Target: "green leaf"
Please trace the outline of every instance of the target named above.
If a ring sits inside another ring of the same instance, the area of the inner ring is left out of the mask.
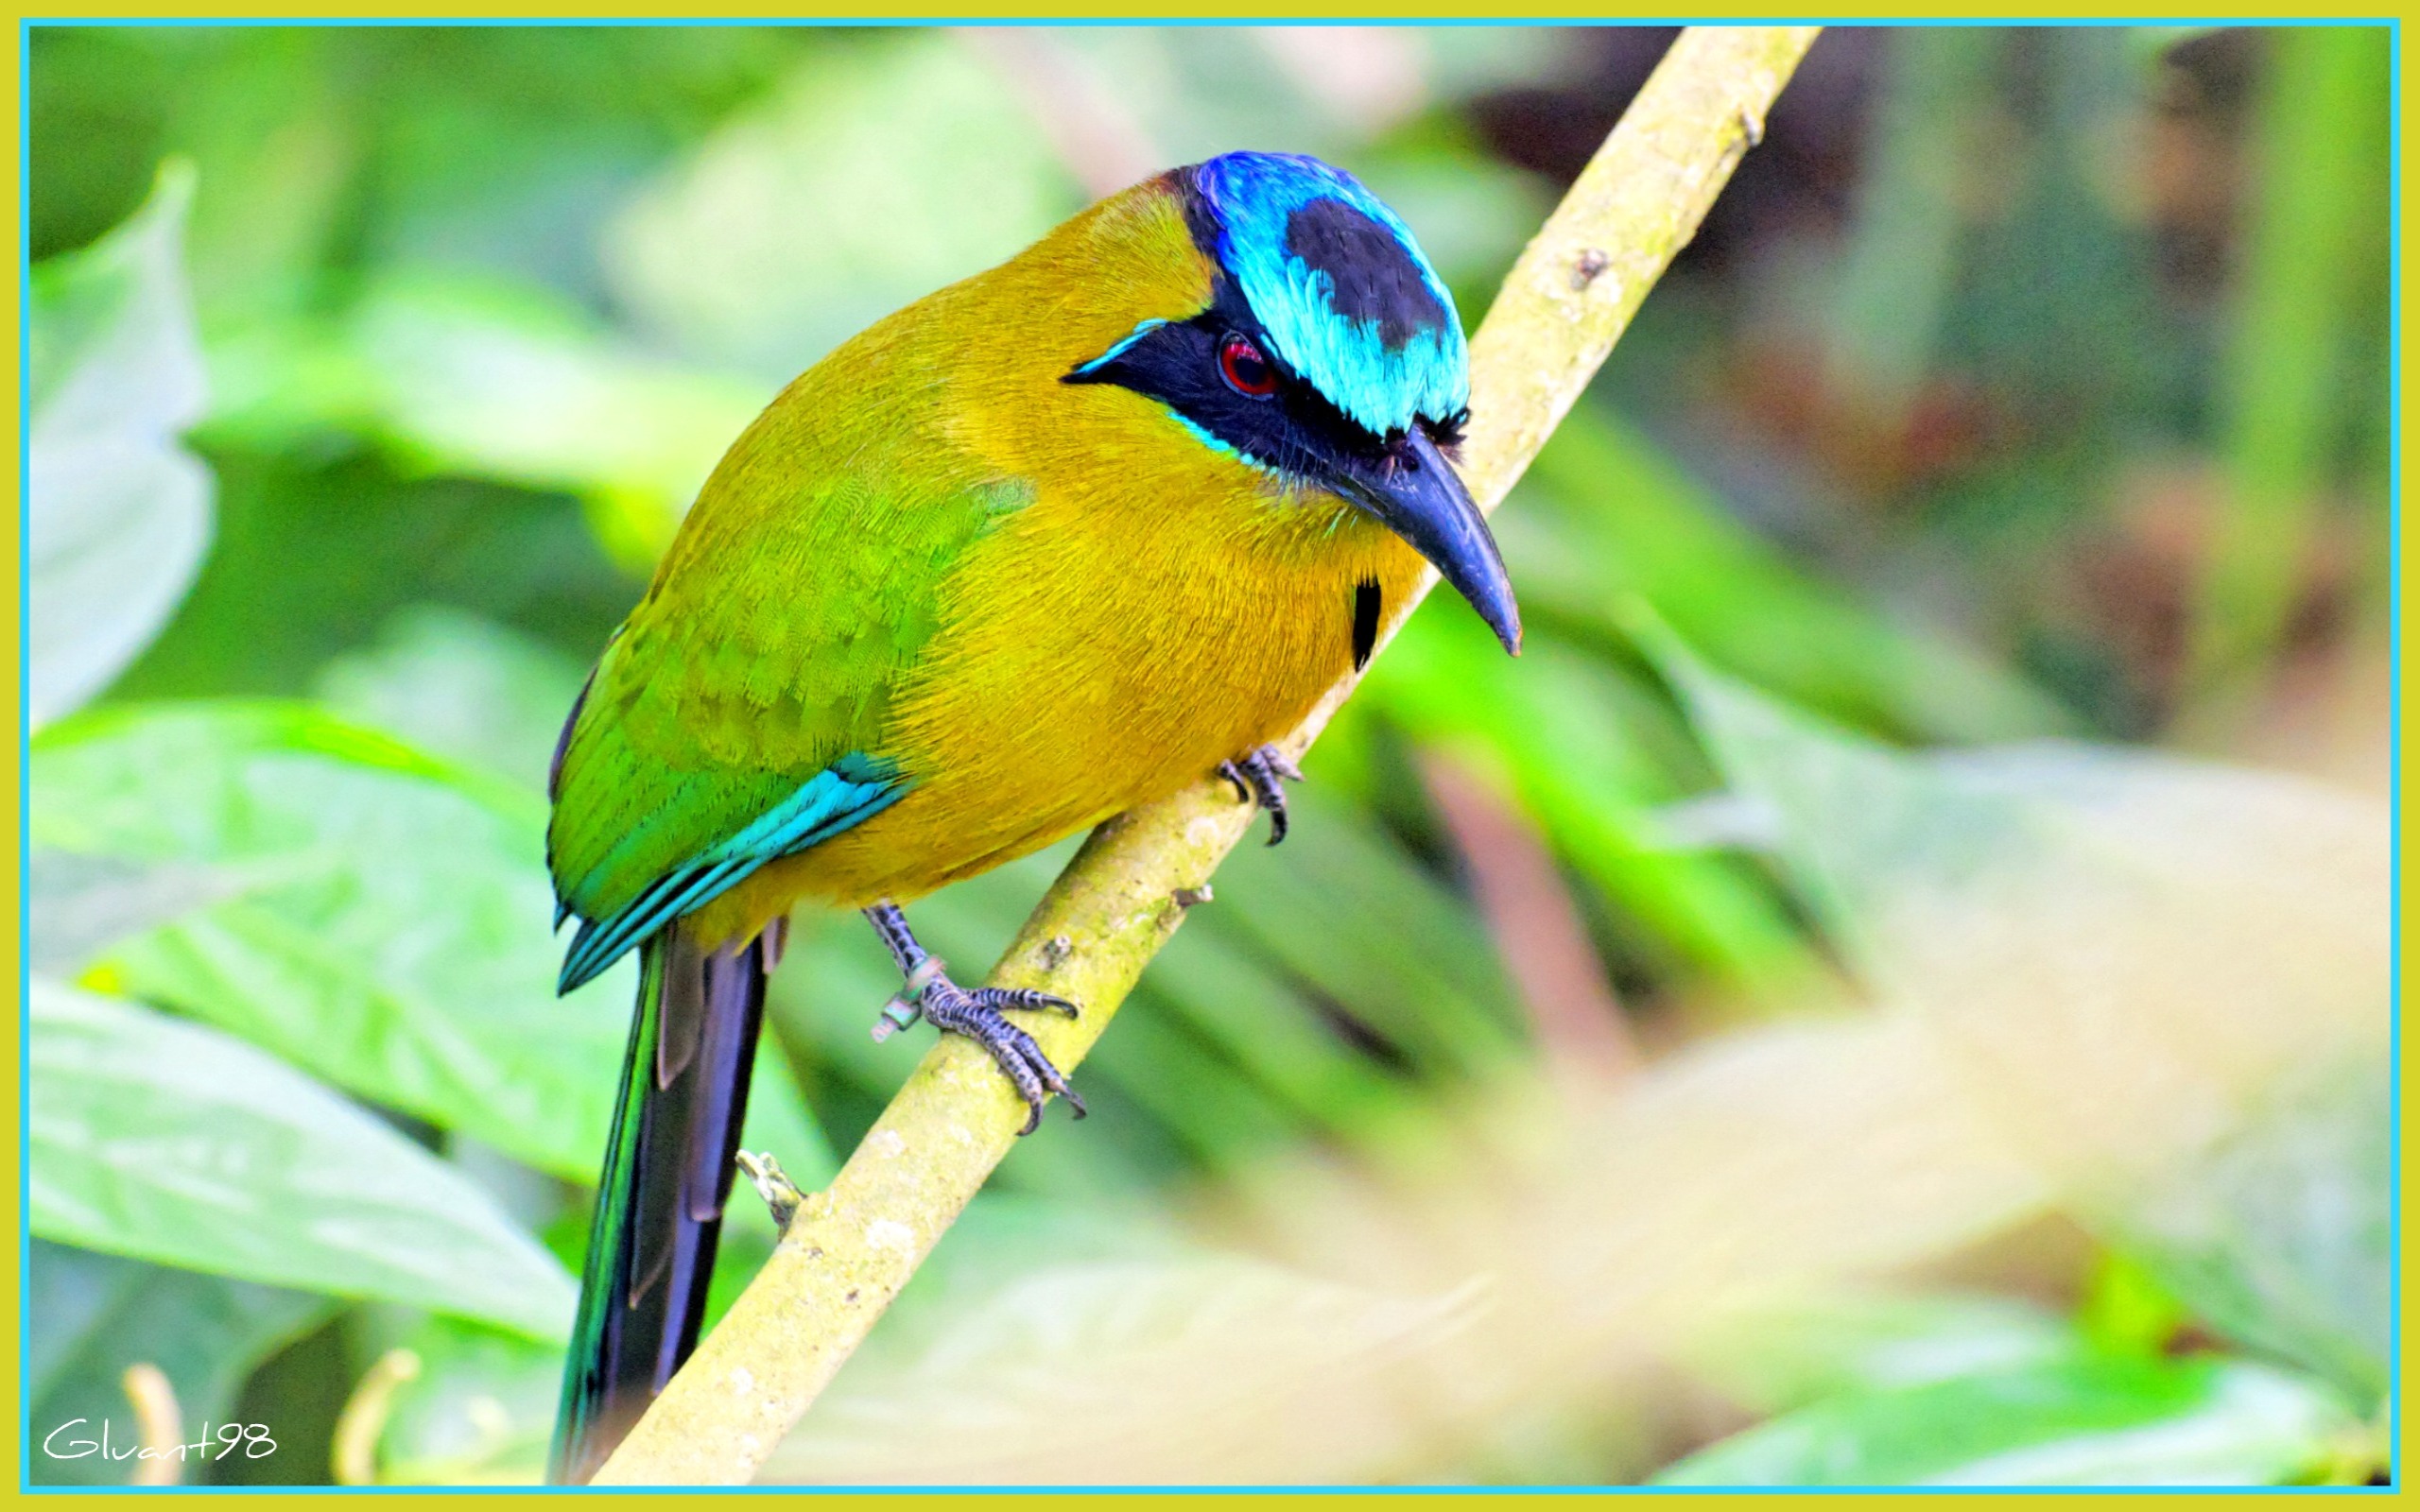
[[[2038,1308],[2006,1298],[1976,1295],[1910,1295],[1875,1292],[1829,1294],[1740,1310],[1689,1341],[1687,1364],[1731,1399],[1760,1414],[1783,1411],[1831,1397],[1906,1388],[1969,1375],[2001,1372],[2062,1359],[2076,1352],[2077,1335],[2062,1320]]]
[[[2341,485],[2346,415],[2367,404],[2379,388],[2349,359],[2389,296],[2387,237],[2391,152],[2383,128],[2395,43],[2384,26],[2282,27],[2267,35],[2249,158],[2260,166],[2243,210],[2231,335],[2219,381],[2225,472],[2195,594],[2188,675],[2204,696],[2248,683],[2283,648],[2304,584],[2296,570],[2325,526],[2329,493]]]
[[[147,1362],[163,1370],[174,1392],[188,1443],[225,1420],[247,1377],[262,1359],[310,1330],[330,1310],[326,1299],[308,1294],[152,1264],[38,1240],[30,1242],[26,1306],[31,1324],[26,1388],[34,1450],[27,1479],[39,1485],[124,1485],[132,1466],[77,1447],[78,1440],[97,1440],[106,1421],[112,1451],[143,1442],[122,1383],[127,1366]],[[185,1466],[182,1478],[189,1483],[204,1479],[206,1462],[198,1457]]]
[[[422,1359],[420,1375],[397,1390],[390,1418],[379,1442],[382,1482],[441,1485],[534,1485],[542,1481],[564,1366],[563,1349],[554,1341],[540,1341],[456,1317],[381,1314],[371,1318],[377,1349],[408,1348]],[[743,1149],[774,1152],[788,1176],[808,1191],[827,1186],[838,1163],[803,1100],[785,1058],[769,1035],[765,1038],[752,1074]],[[725,1214],[704,1324],[710,1332],[770,1253],[779,1238],[769,1211],[743,1176],[735,1181]],[[583,1238],[588,1230],[584,1214],[570,1219]]]
[[[1522,1040],[1515,997],[1487,934],[1465,904],[1418,867],[1400,847],[1344,805],[1307,785],[1291,791],[1293,823],[1282,850],[1248,841],[1221,865],[1214,903],[1220,933],[1248,941],[1386,1039],[1417,1066],[1442,1074],[1482,1075],[1513,1062]]]
[[[105,946],[242,892],[266,878],[230,868],[176,862],[144,863],[41,849],[30,855],[27,868],[29,923],[27,945],[31,969],[55,975],[66,975]]]
[[[116,701],[216,696],[303,696],[331,658],[361,647],[390,616],[434,599],[512,623],[589,658],[629,609],[638,589],[604,558],[578,507],[561,497],[454,479],[405,480],[376,458],[346,454],[340,438],[317,440],[297,455],[268,457],[213,438],[213,456],[221,470],[217,539],[194,589],[166,630],[112,688]]]
[[[1505,773],[1519,799],[1564,853],[1619,907],[1647,925],[1684,958],[1745,985],[1768,980],[1801,955],[1800,936],[1769,888],[1728,857],[1694,853],[1671,844],[1650,808],[1675,794],[1679,763],[1647,738],[1656,725],[1672,725],[1668,712],[1651,708],[1604,662],[1546,629],[1532,635],[1521,659],[1507,659],[1484,626],[1458,602],[1433,600],[1417,612],[1373,670],[1363,695],[1423,742],[1476,752]]]
[[[1174,1019],[1192,1032],[1181,1048],[1197,1063],[1214,1057],[1230,1062],[1298,1121],[1296,1136],[1311,1132],[1350,1140],[1399,1123],[1427,1107],[1423,1091],[1340,1037],[1283,970],[1261,957],[1238,929],[1218,923],[1215,912],[1208,911],[1168,939],[1139,989],[1147,1005],[1144,1017]],[[1165,1079],[1172,1095],[1184,1091],[1190,1078],[1181,1070]],[[1115,1057],[1122,1034],[1104,1040],[1094,1055]]]
[[[1219,1435],[1259,1421],[1273,1400],[1290,1401],[1320,1442],[1313,1456],[1337,1454],[1322,1413],[1329,1385],[1460,1331],[1472,1317],[1467,1297],[1404,1297],[1247,1259],[1190,1247],[1115,1214],[979,1198],[934,1255],[871,1345],[766,1465],[765,1480],[820,1483],[1012,1484],[1050,1479],[1055,1466],[1079,1465],[1087,1479],[1133,1482],[1219,1480]],[[930,1423],[955,1412],[953,1433],[936,1436]],[[980,1401],[979,1414],[951,1407]]]
[[[2020,680],[1945,643],[1890,627],[1842,593],[1806,576],[1743,528],[1650,440],[1607,414],[1583,408],[1559,427],[1496,526],[1533,627],[1528,653],[1506,660],[1465,609],[1448,598],[1425,607],[1374,668],[1363,696],[1421,739],[1481,752],[1578,868],[1676,956],[1754,992],[1804,972],[1801,934],[1760,878],[1730,858],[1680,847],[1651,812],[1698,779],[1699,761],[1668,711],[1611,652],[1626,605],[1641,597],[1727,661],[1819,707],[1882,729],[1973,737],[2058,729],[2064,716]]]
[[[409,1349],[421,1360],[420,1375],[397,1389],[379,1444],[379,1480],[386,1485],[537,1485],[543,1480],[564,1366],[562,1348],[456,1318],[424,1314],[384,1342],[386,1347]]]
[[[1172,1142],[1209,1173],[1237,1175],[1300,1143],[1305,1127],[1254,1077],[1195,1031],[1185,1018],[1164,1011],[1154,1001],[1120,1015],[1118,1034],[1105,1038],[1084,1067],[1157,1120]]]
[[[70,712],[102,690],[159,631],[193,582],[210,536],[212,481],[208,471],[176,442],[205,404],[203,374],[182,262],[183,232],[195,178],[190,164],[164,167],[151,197],[134,217],[88,249],[43,266],[32,280],[27,494],[30,713],[36,727]]]
[[[560,1264],[507,1220],[480,1190],[370,1114],[259,1051],[216,1032],[119,1001],[37,980],[30,1000],[30,1222],[37,1236],[225,1276],[340,1296],[388,1298],[493,1321],[540,1337],[567,1332],[574,1288]]]
[[[1852,375],[1858,403],[1893,417],[1909,414],[1938,359],[1944,328],[1957,293],[1974,206],[1963,191],[1984,153],[2006,148],[1991,137],[1995,84],[2012,43],[2008,33],[1984,27],[1913,27],[1882,34],[1883,66],[1849,234],[1831,270],[1820,314],[1827,374]]]
[[[644,327],[696,355],[739,365],[771,382],[785,382],[843,339],[912,301],[1015,254],[1083,202],[1028,106],[958,38],[942,31],[865,34],[816,51],[770,99],[735,114],[688,160],[639,195],[610,231],[602,251],[612,290]]]
[[[210,360],[223,395],[209,422],[213,441],[251,451],[308,452],[330,437],[358,437],[378,442],[406,472],[471,477],[578,495],[625,567],[646,571],[724,450],[771,397],[771,385],[664,358],[609,330],[552,289],[493,275],[410,268],[378,274],[343,318],[255,322],[214,340]]]
[[[2112,1354],[2149,1356],[2168,1352],[2191,1319],[2185,1306],[2144,1263],[2122,1251],[2105,1250],[2091,1269],[2076,1306],[2075,1329],[2095,1350]]]
[[[2216,1326],[2325,1372],[2359,1394],[2379,1390],[2386,1368],[2390,1119],[2382,1067],[2391,1018],[2388,816],[2372,802],[2289,777],[2136,751],[2056,744],[1918,758],[1831,731],[1703,665],[1660,629],[1646,637],[1680,686],[1735,790],[1772,808],[1791,873],[1869,986],[1936,1027],[2014,1145],[2064,1186],[2072,1211],[2152,1263],[2164,1281]]]
[[[2118,1225],[2152,1272],[2216,1331],[2323,1374],[2365,1406],[2380,1400],[2390,1384],[2393,1340],[2394,1226],[2391,1194],[2394,1128],[2389,1064],[2380,1057],[2320,1069],[2320,1073],[2261,1103],[2242,1126],[2150,1187],[2118,1214]]]
[[[427,274],[392,276],[373,287],[354,316],[351,340],[383,387],[383,435],[415,467],[581,494],[596,508],[631,511],[647,533],[645,565],[660,548],[723,452],[773,395],[768,385],[650,356],[593,324],[562,301],[533,287]]]
[[[2036,688],[1942,636],[1906,632],[1876,615],[1848,593],[1808,576],[1735,520],[1721,503],[1637,429],[1599,407],[1582,406],[1565,419],[1541,451],[1514,501],[1494,523],[1525,606],[1614,644],[1627,636],[1626,605],[1640,597],[1708,656],[1804,706],[1861,727],[1937,739],[2004,739],[2066,730],[2074,721]]]
[[[1786,1414],[1694,1453],[1656,1474],[1653,1484],[1674,1486],[2268,1486],[2292,1480],[2325,1459],[2330,1441],[2353,1424],[2340,1401],[2310,1380],[2248,1364],[2205,1358],[2169,1362],[2080,1358],[2009,1371],[1964,1376],[1927,1385],[1838,1398]]]
[[[2098,1137],[2124,1125],[2126,1110],[2095,1107],[2103,1087],[2070,1084],[2065,1063],[2029,1068],[2026,1056],[2068,1050],[2048,1026],[2100,1035],[2114,1073],[2141,1071],[2121,1050],[2233,1099],[2293,1069],[2382,1042],[2387,1026],[2389,863],[2385,812],[2366,800],[2292,778],[2133,750],[2054,743],[1930,757],[1902,754],[1827,727],[1704,666],[1663,630],[1646,631],[1736,793],[1769,806],[1780,824],[1782,859],[1862,976],[1887,1000],[1924,1006],[2066,1123],[2067,1138]]]
[[[532,793],[543,791],[556,740],[582,682],[583,669],[566,655],[493,621],[452,607],[418,604],[391,616],[371,645],[337,659],[321,670],[316,684],[320,696],[343,716],[391,733],[424,750],[511,779]]]
[[[556,998],[551,892],[543,865],[543,805],[536,794],[466,773],[303,704],[229,702],[140,707],[85,717],[48,732],[31,760],[35,843],[152,864],[292,866],[294,875],[110,949],[100,980],[211,1021],[354,1092],[476,1137],[538,1167],[581,1181],[595,1178],[627,1033],[628,969],[563,1000]]]
[[[2215,25],[2169,25],[2165,26],[2134,26],[2126,28],[2126,44],[2129,57],[2148,75],[2175,49],[2224,28]]]
[[[1052,77],[1127,122],[1141,151],[1158,148],[1158,163],[1128,163],[1132,179],[1164,166],[1201,160],[1246,144],[1277,143],[1353,167],[1350,151],[1369,134],[1353,120],[1351,90],[1307,87],[1300,72],[1320,43],[1288,48],[1243,27],[1079,26],[1027,33],[1011,48],[987,44],[975,49],[1002,78]],[[1410,96],[1401,104],[1416,112],[1426,92],[1418,33],[1406,31],[1414,39],[1399,45],[1389,36],[1373,45],[1357,78]],[[1106,192],[1102,163],[1089,167],[1096,191]],[[1413,224],[1426,246],[1427,227]],[[1070,155],[1090,164],[1091,153]]]

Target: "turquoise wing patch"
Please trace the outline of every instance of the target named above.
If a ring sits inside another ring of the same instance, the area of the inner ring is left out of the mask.
[[[707,848],[652,883],[629,903],[599,919],[583,919],[573,938],[559,979],[559,992],[567,993],[599,974],[622,955],[671,921],[704,905],[771,861],[801,851],[877,814],[904,796],[910,786],[884,761],[853,752],[807,782],[798,791],[729,837]]]

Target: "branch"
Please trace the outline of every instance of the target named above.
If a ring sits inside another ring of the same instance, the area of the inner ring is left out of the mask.
[[[961,1038],[942,1035],[825,1192],[807,1197],[770,1260],[594,1479],[596,1484],[744,1485],[844,1363],[1014,1142],[1025,1109],[983,1052]],[[1657,279],[1690,237],[1742,155],[1761,138],[1764,114],[1812,41],[1817,27],[1699,27],[1685,32],[1516,265],[1471,343],[1473,418],[1460,470],[1481,508],[1495,507],[1585,387]],[[1082,1017],[1035,1027],[1035,1039],[1062,1069],[1078,1064],[1255,814],[1222,782],[1209,781],[1099,826],[1050,889],[990,978],[995,985],[1040,987],[1082,1004]],[[1281,747],[1299,757],[1355,685],[1348,678]]]

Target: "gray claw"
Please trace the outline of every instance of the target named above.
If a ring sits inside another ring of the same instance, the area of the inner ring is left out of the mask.
[[[1067,1100],[1079,1119],[1088,1115],[1084,1103],[1029,1034],[1002,1017],[1002,1009],[1056,1010],[1076,1018],[1080,1011],[1071,1002],[1028,988],[959,988],[944,975],[936,975],[924,988],[920,1004],[924,1017],[938,1028],[972,1039],[987,1052],[1009,1078],[1029,1110],[1020,1137],[1038,1128],[1048,1094],[1055,1094]]]
[[[898,905],[885,900],[863,910],[907,979],[902,990],[885,1007],[873,1031],[877,1041],[923,1018],[942,1030],[965,1036],[979,1044],[1006,1074],[1028,1108],[1028,1117],[1020,1134],[1031,1133],[1039,1125],[1047,1094],[1067,1099],[1078,1117],[1086,1116],[1086,1106],[1029,1035],[1002,1017],[1003,1010],[1060,1011],[1072,1019],[1080,1015],[1077,1004],[1033,988],[962,988],[949,979],[940,959],[919,946]]]
[[[1217,770],[1235,786],[1238,800],[1253,802],[1270,815],[1270,834],[1267,844],[1273,847],[1285,839],[1288,826],[1288,806],[1282,782],[1304,780],[1300,768],[1273,745],[1264,745],[1241,759],[1222,762]]]
[[[1061,1012],[1072,1020],[1080,1017],[1080,1009],[1069,1000],[1031,988],[984,988],[974,994],[977,998],[990,1002],[995,1008]]]

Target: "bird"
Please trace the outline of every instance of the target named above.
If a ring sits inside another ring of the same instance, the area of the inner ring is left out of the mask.
[[[907,305],[838,347],[788,385],[734,442],[699,492],[637,606],[609,638],[565,724],[550,770],[547,855],[562,926],[577,919],[560,979],[567,993],[635,949],[641,979],[596,1202],[549,1474],[559,1483],[587,1480],[697,1344],[767,988],[795,905],[862,909],[903,974],[889,1022],[925,1021],[983,1047],[1038,1124],[1048,1097],[1082,1101],[1011,1012],[1080,1013],[1051,993],[960,986],[915,938],[901,905],[1194,782],[1220,776],[1285,834],[1286,783],[1301,775],[1273,744],[1369,656],[1433,566],[1515,655],[1522,627],[1499,550],[1452,462],[1469,420],[1468,349],[1451,294],[1403,221],[1351,174],[1307,155],[1236,151],[1163,173],[1095,203],[1004,263]]]

